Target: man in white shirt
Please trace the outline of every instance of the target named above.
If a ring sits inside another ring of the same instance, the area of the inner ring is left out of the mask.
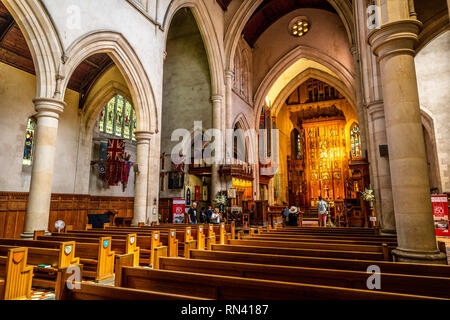
[[[327,217],[327,212],[328,206],[326,202],[322,200],[322,196],[319,196],[319,201],[317,204],[319,220],[319,226],[321,226],[326,227]]]

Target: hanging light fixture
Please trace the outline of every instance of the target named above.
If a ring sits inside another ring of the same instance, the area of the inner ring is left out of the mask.
[[[310,25],[311,25],[308,19],[304,16],[300,16],[295,18],[290,22],[288,27],[289,31],[289,32],[292,36],[299,37],[304,36],[310,29]]]

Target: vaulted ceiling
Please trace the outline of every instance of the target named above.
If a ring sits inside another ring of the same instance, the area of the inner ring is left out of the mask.
[[[35,75],[35,70],[31,53],[24,37],[19,27],[12,16],[4,5],[0,1],[0,62],[4,63],[29,73]],[[69,82],[68,87],[73,90],[79,92],[82,96],[86,94],[101,74],[103,74],[114,63],[107,54],[100,53],[89,57],[79,65],[73,74]]]
[[[249,20],[243,31],[244,37],[248,44],[252,47],[263,32],[279,19],[290,12],[297,9],[304,8],[312,8],[321,9],[336,13],[334,9],[327,0],[264,0]]]

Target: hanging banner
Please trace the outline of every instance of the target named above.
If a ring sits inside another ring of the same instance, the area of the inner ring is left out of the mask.
[[[195,201],[198,202],[200,201],[200,186],[195,186]]]
[[[203,185],[202,188],[202,201],[208,201],[208,189],[207,185]]]
[[[185,200],[183,199],[173,199],[173,223],[184,223],[185,215]]]
[[[191,186],[187,186],[186,189],[186,197],[185,195],[186,202],[186,206],[191,206]]]
[[[448,200],[446,195],[432,195],[431,198],[434,218],[435,230],[437,236],[450,236],[449,228],[448,209]]]

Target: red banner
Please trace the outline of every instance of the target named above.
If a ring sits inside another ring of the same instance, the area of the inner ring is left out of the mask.
[[[200,186],[195,186],[195,201],[198,202],[200,201]]]
[[[173,223],[184,223],[185,215],[185,200],[183,199],[173,199]]]
[[[433,212],[434,220],[436,235],[439,236],[450,236],[449,228],[448,209],[448,200],[446,195],[433,195],[431,196]]]

